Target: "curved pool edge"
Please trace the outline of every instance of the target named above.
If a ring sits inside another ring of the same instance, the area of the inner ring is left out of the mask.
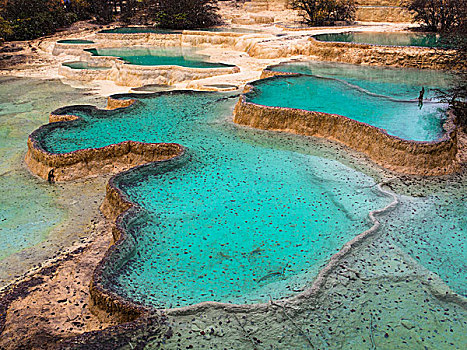
[[[132,236],[128,233],[123,224],[128,215],[137,216],[142,212],[141,207],[136,203],[130,200],[124,192],[118,185],[114,179],[122,173],[112,176],[107,185],[105,198],[100,208],[105,217],[112,224],[112,234],[115,242],[109,249],[95,270],[90,285],[90,293],[93,306],[99,309],[123,322],[133,321],[145,314],[158,311],[170,316],[195,314],[209,308],[222,309],[228,312],[254,312],[264,310],[270,307],[271,303],[236,304],[212,301],[208,301],[182,307],[166,309],[141,305],[121,296],[105,286],[104,280],[106,273],[106,268],[114,269],[133,254],[135,247]],[[367,230],[359,234],[341,247],[338,252],[331,256],[314,280],[310,287],[296,295],[284,298],[273,302],[286,305],[297,304],[302,300],[311,298],[319,293],[325,282],[327,277],[346,255],[378,231],[380,224],[376,216],[393,209],[398,203],[397,196],[391,192],[384,190],[379,183],[377,189],[384,195],[392,198],[392,202],[383,208],[369,212],[369,218],[373,225]],[[172,159],[155,163],[171,162],[183,156],[182,154]],[[136,171],[140,166],[127,171],[128,172]],[[115,254],[120,255],[120,259],[115,259]]]
[[[319,41],[312,37],[297,42],[282,46],[278,40],[275,46],[271,46],[270,42],[257,42],[248,49],[248,54],[252,57],[262,59],[277,59],[281,58],[285,59],[294,56],[305,56],[320,61],[346,63],[373,66],[401,68],[408,68],[463,71],[467,69],[464,61],[459,58],[459,54],[456,50],[436,49],[421,47],[384,46],[368,44],[333,42],[325,42]]]
[[[388,134],[385,130],[341,115],[284,107],[273,107],[261,105],[251,102],[247,102],[246,94],[254,88],[254,83],[249,83],[246,87],[234,109],[234,122],[240,125],[266,130],[286,132],[308,136],[318,137],[338,142],[369,157],[372,161],[384,168],[401,174],[425,176],[437,176],[450,174],[456,172],[460,169],[460,164],[457,154],[457,128],[454,113],[448,113],[448,119],[445,124],[447,130],[441,138],[435,141],[417,141],[407,140]],[[300,74],[267,71],[261,75],[267,77],[262,81],[278,79],[282,76],[300,76]]]
[[[53,170],[53,181],[68,181],[93,176],[119,173],[137,166],[157,161],[171,159],[184,152],[184,147],[175,143],[146,143],[129,140],[94,149],[89,148],[61,154],[48,152],[40,144],[39,136],[48,128],[79,120],[78,116],[59,113],[66,109],[79,107],[97,111],[95,106],[70,106],[53,111],[49,118],[49,123],[40,127],[29,135],[27,143],[28,149],[25,158],[25,162],[31,173],[47,180],[51,171]],[[125,108],[134,104],[136,100],[120,100],[108,98],[108,109],[112,110],[120,108]]]
[[[379,183],[376,188],[384,195],[392,199],[390,203],[383,208],[370,211],[368,215],[372,223],[371,227],[344,244],[325,264],[314,279],[311,285],[298,294],[278,300],[267,302],[251,304],[236,304],[212,301],[208,301],[177,308],[160,308],[145,306],[134,302],[121,296],[104,286],[103,280],[105,267],[114,262],[112,255],[119,252],[126,240],[131,238],[122,225],[123,220],[131,211],[136,210],[135,216],[141,208],[135,203],[130,201],[114,180],[118,174],[108,181],[106,196],[100,209],[111,223],[115,244],[110,247],[94,272],[91,283],[90,292],[93,304],[105,312],[114,315],[118,315],[118,319],[125,322],[134,321],[141,316],[153,313],[161,313],[168,316],[179,316],[194,315],[209,309],[216,309],[232,313],[245,313],[267,311],[273,303],[280,306],[292,306],[300,304],[303,300],[317,297],[324,286],[327,278],[341,263],[344,258],[378,232],[381,224],[377,217],[395,208],[399,202],[397,195],[383,188],[386,183]],[[431,287],[430,283],[426,283],[427,288],[437,299],[453,302],[462,306],[467,307],[467,300],[446,286],[439,290],[435,287]],[[123,253],[131,255],[132,250],[127,248]],[[133,171],[138,168],[128,170]]]
[[[172,85],[186,81],[198,80],[207,78],[217,76],[239,73],[240,69],[238,66],[224,63],[219,63],[220,67],[210,67],[204,68],[188,67],[176,65],[158,65],[150,66],[131,64],[127,63],[119,57],[111,56],[94,56],[90,51],[81,50],[80,56],[80,60],[84,60],[90,67],[106,67],[106,70],[76,69],[61,64],[58,70],[58,74],[62,77],[67,79],[88,82],[95,80],[109,80],[120,86],[139,86],[151,84],[157,84]]]
[[[168,309],[164,309],[165,314],[173,316],[180,315],[185,315],[199,312],[207,308],[211,308],[222,309],[229,312],[254,312],[268,309],[272,303],[282,305],[292,306],[298,304],[305,299],[310,299],[318,295],[320,291],[324,286],[326,279],[330,274],[339,264],[344,257],[354,249],[361,245],[369,238],[377,232],[381,224],[376,216],[391,210],[399,203],[397,196],[391,192],[384,190],[379,183],[376,188],[384,195],[392,198],[391,203],[381,209],[377,209],[369,212],[369,217],[373,225],[367,230],[359,234],[342,246],[339,251],[331,256],[326,264],[322,267],[310,286],[305,288],[303,291],[296,295],[278,300],[271,300],[267,303],[245,304],[234,304],[208,301],[184,307]]]
[[[138,216],[143,210],[138,204],[128,199],[127,195],[119,187],[115,181],[116,177],[128,172],[135,171],[142,167],[152,164],[164,164],[168,162],[176,161],[185,155],[185,149],[176,156],[170,159],[151,162],[114,175],[108,182],[106,188],[106,195],[103,202],[100,207],[100,210],[111,227],[113,242],[106,252],[104,256],[95,269],[91,278],[89,289],[90,297],[92,304],[92,308],[100,310],[120,322],[126,322],[133,321],[145,314],[151,311],[151,308],[135,303],[119,295],[105,286],[103,280],[108,273],[106,269],[118,269],[124,261],[131,257],[135,249],[135,244],[133,236],[126,231],[123,222],[129,215]]]

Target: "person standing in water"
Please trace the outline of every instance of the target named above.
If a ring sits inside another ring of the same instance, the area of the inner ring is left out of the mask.
[[[423,105],[423,101],[425,90],[423,86],[419,94],[418,101],[419,101],[418,105],[420,108],[421,109]]]
[[[55,178],[54,169],[52,168],[48,173],[47,179],[50,184],[53,184],[55,182]]]

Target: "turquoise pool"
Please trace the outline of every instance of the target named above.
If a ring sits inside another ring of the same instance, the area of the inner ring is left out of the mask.
[[[335,63],[312,61],[300,61],[281,64],[269,67],[273,71],[305,74],[336,79],[350,84],[356,88],[372,94],[384,96],[400,100],[416,100],[422,87],[425,87],[425,92],[424,99],[436,101],[436,89],[448,89],[452,84],[455,76],[447,72],[432,70],[407,69],[356,65],[341,63]]]
[[[62,44],[93,44],[94,42],[94,41],[79,39],[67,39],[65,40],[61,40],[57,41],[57,43]]]
[[[192,68],[213,68],[234,67],[231,65],[207,62],[207,57],[196,53],[197,50],[180,48],[150,48],[134,47],[132,48],[110,48],[88,49],[84,50],[95,56],[109,56],[118,57],[130,64],[148,66],[170,66],[174,65]]]
[[[389,134],[410,140],[425,141],[432,141],[441,137],[444,131],[443,124],[446,118],[446,105],[436,102],[435,89],[449,86],[453,78],[445,73],[433,72],[425,72],[405,69],[388,69],[369,67],[363,67],[345,64],[333,64],[302,62],[298,62],[272,67],[272,70],[303,74],[296,77],[282,77],[254,82],[254,91],[247,94],[247,101],[268,106],[296,108],[342,115],[386,130]],[[417,97],[422,85],[426,89],[424,105],[419,107]]]
[[[467,296],[467,285],[465,275],[467,267],[467,185],[460,183],[449,190],[445,188],[423,197],[417,197],[401,196],[401,204],[384,219],[384,230],[389,236],[391,242],[400,247],[416,261],[427,269],[438,274],[454,291],[463,296]]]
[[[52,186],[31,174],[24,165],[24,159],[28,134],[41,125],[48,122],[49,112],[73,100],[77,103],[99,103],[103,100],[63,84],[58,80],[32,79],[9,77],[0,77],[0,247],[0,288],[31,269],[36,264],[41,263],[63,251],[82,236],[89,218],[85,216],[92,210],[90,205],[83,210],[77,208],[85,202],[79,195],[88,195],[93,196],[91,188],[83,191],[81,185],[72,185],[64,189],[61,185]],[[71,192],[75,200],[69,201]],[[102,193],[97,199],[101,202]]]
[[[107,70],[111,68],[109,67],[103,67],[93,66],[89,66],[88,62],[82,61],[77,61],[73,62],[66,62],[61,65],[74,69],[82,70],[80,69],[99,70]]]
[[[229,120],[236,99],[236,95],[216,93],[171,92],[138,96],[138,103],[124,110],[102,111],[81,107],[64,109],[59,113],[80,115],[82,120],[70,123],[49,125],[42,129],[40,141],[45,150],[54,153],[70,152],[82,148],[95,148],[127,140],[151,142],[178,142],[188,148],[187,154],[179,160],[157,165],[149,165],[117,176],[115,183],[135,202],[143,208],[142,214],[126,216],[124,223],[137,242],[136,254],[108,281],[108,287],[140,303],[160,307],[182,306],[210,300],[240,303],[260,302],[292,295],[311,282],[325,262],[348,241],[371,226],[368,216],[369,211],[386,206],[391,201],[374,187],[373,179],[334,160],[300,151],[290,137],[238,127]]]
[[[98,33],[115,34],[138,34],[145,33],[166,34],[179,34],[182,32],[180,31],[173,30],[167,29],[160,29],[152,27],[118,27],[118,28],[103,30]]]
[[[361,43],[388,46],[414,46],[419,47],[442,48],[449,47],[438,34],[430,33],[391,32],[346,32],[344,33],[336,33],[320,34],[313,37],[320,41],[333,42]]]
[[[214,28],[210,28],[192,29],[198,31],[217,32],[222,33],[227,32],[245,34],[252,34],[261,32],[261,30],[251,29],[247,28],[231,27],[212,27]]]

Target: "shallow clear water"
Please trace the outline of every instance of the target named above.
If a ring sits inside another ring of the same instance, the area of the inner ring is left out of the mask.
[[[130,64],[148,66],[159,66],[174,65],[193,68],[214,68],[231,67],[233,66],[220,63],[207,62],[207,57],[202,55],[196,54],[196,50],[181,48],[149,48],[136,47],[132,48],[110,48],[86,49],[85,51],[91,52],[95,56],[109,56],[118,57]]]
[[[93,44],[94,42],[94,41],[79,39],[64,39],[66,40],[61,40],[57,41],[57,43],[66,44]]]
[[[48,187],[28,177],[22,170],[21,166],[23,159],[28,133],[32,131],[47,120],[47,113],[42,116],[34,111],[37,105],[36,101],[30,99],[31,93],[22,89],[38,89],[46,85],[38,82],[34,86],[28,85],[27,81],[7,78],[0,78],[0,188],[0,241],[0,260],[18,251],[38,243],[47,235],[48,231],[62,219],[64,214],[60,209],[54,207],[52,195]]]
[[[410,256],[427,269],[437,274],[458,294],[467,296],[467,282],[465,274],[467,267],[467,189],[465,184],[459,183],[457,190],[449,190],[445,189],[423,197],[415,197],[401,196],[401,203],[396,210],[384,217],[384,231],[389,234],[393,241]]]
[[[63,63],[63,66],[65,66],[69,67],[73,69],[77,69],[79,70],[83,69],[96,70],[107,70],[111,68],[109,67],[103,67],[89,66],[89,63],[84,61],[78,61],[74,62],[67,62]]]
[[[458,177],[455,184],[443,179],[432,189],[422,183],[420,194],[400,196],[401,205],[383,217],[382,233],[353,252],[343,261],[343,265],[361,273],[359,279],[344,267],[332,275],[318,299],[305,300],[293,314],[294,324],[290,323],[279,308],[270,307],[268,312],[238,314],[234,316],[217,309],[207,310],[201,314],[168,318],[174,335],[161,346],[168,349],[190,344],[195,348],[250,348],[251,342],[245,335],[245,329],[251,329],[264,348],[309,348],[309,344],[296,325],[320,348],[368,349],[374,341],[377,348],[398,349],[465,349],[467,343],[465,306],[452,301],[440,299],[432,293],[432,284],[440,283],[424,275],[422,266],[440,275],[455,292],[465,295],[466,191],[464,177]],[[209,204],[210,196],[195,197],[191,206],[180,200],[180,208],[175,204],[185,193],[165,186],[179,185],[188,188],[178,176],[192,176],[191,171],[219,176],[212,168],[214,164],[212,142],[194,139],[191,126],[204,119],[203,127],[210,131],[205,138],[223,141],[221,156],[229,153],[227,161],[242,164],[240,156],[265,150],[268,158],[258,158],[257,163],[248,160],[243,164],[253,166],[243,171],[252,174],[253,181],[241,182],[230,169],[232,190],[242,187],[255,199],[258,191],[268,190],[264,198],[295,190],[262,185],[271,176],[257,176],[264,164],[275,164],[277,156],[282,153],[286,165],[283,177],[274,173],[272,179],[290,181],[285,175],[299,176],[300,183],[296,190],[307,189],[309,180],[331,192],[316,192],[316,197],[303,199],[322,202],[313,203],[317,215],[323,215],[318,205],[334,195],[334,202],[359,225],[360,209],[387,200],[375,198],[375,203],[356,203],[360,208],[349,205],[353,199],[361,201],[362,197],[348,184],[359,182],[365,187],[372,183],[367,177],[333,160],[326,147],[321,149],[307,138],[251,130],[234,126],[222,116],[230,113],[231,103],[224,100],[218,109],[205,101],[190,113],[193,107],[178,103],[167,104],[168,99],[152,105],[161,108],[161,115],[142,127],[146,135],[155,130],[160,138],[180,139],[190,147],[189,156],[173,166],[177,176],[158,174],[158,169],[142,168],[140,173],[132,172],[118,178],[124,184],[130,175],[140,181],[130,186],[130,192],[141,195],[152,207],[161,206],[161,215],[178,228],[192,228],[188,224],[180,222],[170,210],[181,212],[182,221],[194,221],[195,215],[205,218],[203,202]],[[26,225],[47,219],[49,214],[39,207],[58,213],[60,209],[54,200],[59,194],[60,185],[51,186],[27,173],[20,163],[24,156],[26,135],[40,124],[46,122],[49,112],[64,103],[96,103],[57,81],[0,78],[1,158],[1,214],[13,208],[17,213],[7,220],[25,224],[21,230],[13,229],[1,239],[8,255],[22,247],[5,247],[18,236],[28,240]],[[164,253],[182,261],[190,260],[189,268],[199,269],[201,253],[189,259],[198,240],[211,243],[201,247],[215,260],[228,259],[225,255],[250,247],[250,235],[242,242],[229,238],[228,245],[209,236],[211,228],[202,231],[198,237],[181,235],[170,231],[170,226],[153,230],[153,236],[145,238],[138,235],[147,244],[140,253],[145,257],[152,246],[174,246],[182,243],[193,244]],[[273,298],[301,286],[308,277],[295,276],[296,265],[283,269],[286,280],[280,275],[270,275],[276,270],[261,271],[260,283],[266,291],[279,285],[276,293],[270,291]],[[271,266],[278,267],[282,263],[271,258],[282,256],[276,243],[284,239],[276,229],[272,235],[264,238],[268,246],[255,250],[251,257],[237,256],[251,265],[250,275],[259,268],[255,261],[271,259]],[[25,261],[44,261],[38,258],[53,243],[45,242],[37,246],[35,260],[21,252],[16,260],[0,260],[0,276],[16,272]],[[161,348],[160,342],[153,339],[160,333],[160,323],[144,324],[131,335],[132,342],[138,339],[149,348]],[[144,272],[136,281],[147,295],[134,297],[148,299],[151,306],[164,295],[151,295],[155,280],[143,277],[157,275]],[[76,198],[89,184],[78,190],[69,182],[70,193],[65,202],[68,207],[73,205],[69,198],[79,202],[84,198]],[[231,215],[223,206],[231,206],[226,196],[227,205],[214,203],[206,209],[223,216]],[[156,271],[168,276],[183,264],[174,264],[170,268],[158,267]],[[317,241],[309,243],[327,252],[335,244]],[[138,273],[141,262],[131,261],[135,268],[124,273],[131,278]],[[162,293],[178,293],[178,288],[160,283]],[[209,334],[212,328],[216,335],[208,337],[194,329],[194,324]],[[217,182],[208,178],[212,193],[217,196]],[[33,229],[30,234],[49,238],[47,229],[39,233]],[[151,186],[161,192],[161,198],[154,189],[145,195],[142,188]],[[84,231],[70,216],[73,231]],[[262,290],[250,293],[251,300],[261,298]],[[290,196],[279,197],[276,212]],[[311,264],[309,279],[318,268],[319,263]],[[291,238],[302,237],[287,226],[284,232],[292,232]],[[244,207],[251,210],[257,202],[250,200]],[[287,209],[288,216],[299,204],[293,203]],[[0,232],[9,225],[8,221],[0,221]],[[156,213],[146,217],[160,224]],[[82,196],[91,196],[94,189],[83,191]],[[252,245],[258,243],[258,235],[252,234]],[[225,265],[236,266],[241,263],[228,260]],[[217,284],[231,281],[222,275]],[[317,257],[318,252],[309,250],[310,257]],[[115,333],[108,343],[115,346]],[[164,102],[172,112],[163,112]],[[370,198],[378,193],[360,193]],[[122,332],[130,332],[136,328],[122,328]],[[309,240],[315,240],[316,233],[311,232]],[[146,114],[142,112],[135,115],[136,120]],[[168,134],[164,136],[165,125],[169,125]],[[173,300],[173,306],[186,301]],[[281,216],[282,224],[290,220]],[[106,111],[113,120],[116,115]],[[290,250],[298,256],[303,252]],[[115,282],[129,282],[121,278]],[[218,137],[225,133],[230,138]],[[155,127],[161,122],[162,130]],[[187,278],[187,285],[194,284]],[[54,226],[53,218],[48,224]]]
[[[443,125],[446,118],[445,105],[429,99],[434,93],[435,86],[425,85],[426,92],[424,104],[420,106],[416,97],[421,86],[416,84],[414,78],[420,75],[415,73],[410,76],[411,70],[390,70],[386,72],[376,69],[359,69],[349,65],[335,65],[333,69],[328,65],[319,65],[294,63],[273,68],[278,71],[285,71],[311,75],[303,75],[296,77],[282,77],[255,82],[253,91],[247,94],[247,100],[254,103],[269,106],[297,108],[340,115],[384,129],[390,134],[409,140],[430,141],[440,138],[444,132]],[[447,86],[447,75],[444,81],[435,81],[426,77],[417,83],[432,83],[439,82],[440,87]],[[398,77],[403,77],[407,77],[396,83]],[[433,78],[440,75],[434,73]]]
[[[50,238],[51,230],[57,228],[67,217],[68,210],[60,206],[56,200],[61,190],[56,186],[51,186],[43,181],[31,175],[25,167],[23,161],[27,148],[26,143],[29,133],[47,121],[50,110],[67,103],[71,100],[82,102],[86,101],[95,103],[96,99],[88,96],[57,81],[0,77],[0,221],[0,278],[1,282],[13,277],[17,272],[23,272],[32,266],[32,261],[38,262],[27,250]],[[5,267],[2,262],[12,259],[15,254],[25,254],[14,265]],[[55,246],[51,249],[51,241],[43,244],[40,254],[45,254],[57,248],[56,242],[52,242]],[[70,237],[66,234],[62,234],[63,241],[67,241]],[[21,265],[31,263],[28,267]]]
[[[294,294],[293,290],[310,282],[329,257],[356,234],[370,227],[368,212],[386,205],[389,200],[374,189],[372,179],[336,161],[296,152],[285,138],[278,137],[273,147],[263,147],[260,136],[255,143],[245,137],[264,133],[235,126],[226,119],[236,101],[222,93],[175,93],[143,98],[137,105],[121,111],[77,113],[85,119],[65,127],[52,127],[41,139],[42,146],[50,152],[61,153],[83,148],[94,148],[126,140],[153,142],[177,142],[189,148],[187,155],[178,161],[161,166],[149,166],[118,176],[117,182],[129,197],[147,211],[141,220],[132,221],[128,228],[136,238],[138,247],[136,255],[120,271],[109,286],[137,301],[154,306],[181,306],[211,300],[247,303],[268,300],[269,295],[278,298]]]
[[[425,88],[424,100],[436,100],[436,89],[445,89],[451,86],[456,76],[447,72],[432,70],[423,70],[404,68],[395,68],[355,65],[351,64],[310,61],[303,61],[301,62],[293,62],[276,65],[269,68],[274,71],[297,73],[332,78],[346,82],[370,93],[389,97],[402,100],[416,100],[422,87]]]
[[[412,33],[402,32],[398,33],[390,32],[347,32],[343,33],[336,33],[320,34],[313,37],[320,41],[335,42],[349,42],[380,45],[391,46],[413,46],[420,47],[441,48],[446,47],[446,44],[439,35],[432,33]]]

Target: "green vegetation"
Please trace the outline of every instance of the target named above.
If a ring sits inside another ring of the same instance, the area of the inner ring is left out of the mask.
[[[160,28],[178,29],[203,28],[218,24],[220,22],[220,18],[217,14],[217,0],[181,0],[177,1],[169,0],[149,0],[150,6],[153,9],[154,19]]]
[[[150,23],[162,28],[178,29],[199,28],[207,27],[220,23],[220,18],[217,14],[217,0],[128,0],[124,2],[116,0],[8,0],[3,2],[0,0],[0,39],[9,40],[28,40],[55,33],[57,29],[65,27],[79,20],[93,19],[96,23],[108,23],[116,19],[129,23],[146,24]]]
[[[292,7],[300,11],[302,15],[302,19],[305,24],[312,26],[323,26],[334,25],[338,22],[354,22],[356,8],[354,0],[292,0]]]
[[[0,18],[0,43],[3,39],[4,38],[13,35],[13,29],[9,21],[6,21],[1,15]]]
[[[406,0],[404,4],[406,8],[414,13],[414,20],[417,22],[422,24],[426,30],[435,32],[437,31],[444,32],[461,27],[465,27],[467,19],[467,0]]]
[[[67,26],[78,20],[79,18],[78,14],[68,10],[61,0],[36,0],[32,1],[26,0],[8,0],[4,6],[0,10],[0,36],[6,40],[28,40],[53,33],[59,28]],[[78,0],[77,3],[83,0]]]
[[[448,90],[439,91],[439,95],[443,101],[448,103],[451,109],[457,117],[458,125],[462,127],[467,133],[467,27],[465,25],[447,35],[445,40],[449,41],[450,45],[456,49],[455,53],[457,61],[463,63],[464,70],[456,72],[457,79],[455,81],[454,85]]]

